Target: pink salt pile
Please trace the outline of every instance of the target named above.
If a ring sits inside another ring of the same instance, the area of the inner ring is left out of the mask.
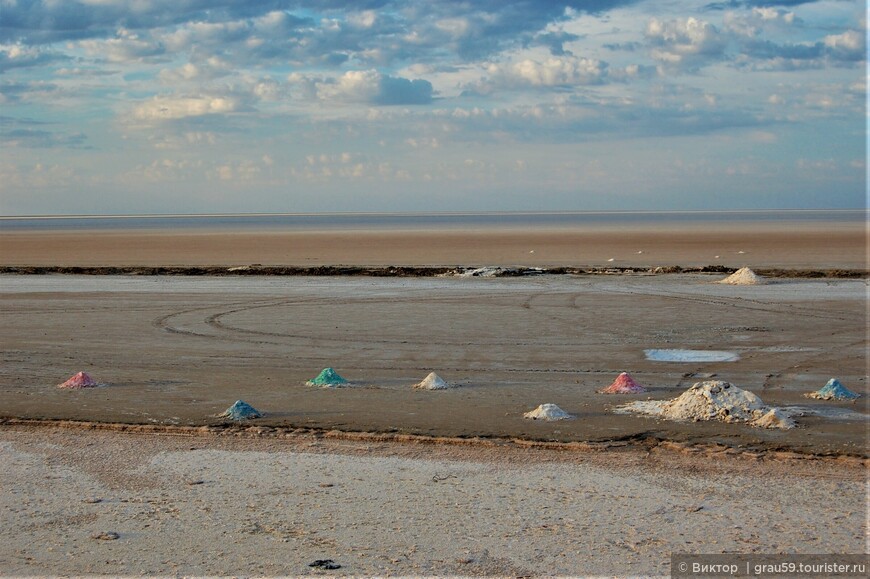
[[[619,375],[610,386],[599,391],[600,393],[609,394],[642,393],[647,391],[645,387],[638,383],[626,372],[619,373]]]
[[[58,388],[71,389],[78,389],[96,387],[100,384],[94,380],[85,372],[79,372],[64,382],[58,385]]]

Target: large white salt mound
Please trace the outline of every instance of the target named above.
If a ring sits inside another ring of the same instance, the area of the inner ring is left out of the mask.
[[[524,418],[536,420],[542,420],[551,421],[575,418],[556,405],[551,403],[546,403],[540,405],[534,410],[524,414]]]
[[[728,423],[743,422],[758,427],[788,429],[795,427],[794,422],[783,412],[779,409],[769,407],[756,395],[723,381],[714,380],[696,383],[679,397],[669,401],[644,401],[623,406],[617,410],[647,414],[677,421],[699,421],[716,420]]]
[[[718,283],[734,285],[759,285],[767,283],[763,278],[759,276],[748,267],[742,267],[728,277],[718,282]]]
[[[422,382],[413,385],[413,387],[418,389],[433,390],[438,390],[451,388],[453,386],[444,380],[434,372],[431,372]]]

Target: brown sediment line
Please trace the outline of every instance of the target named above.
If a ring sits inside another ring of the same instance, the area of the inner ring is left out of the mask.
[[[330,266],[261,266],[257,265],[234,267],[224,265],[202,266],[0,266],[0,274],[31,275],[46,275],[50,274],[75,275],[210,276],[351,276],[374,277],[422,277],[455,276],[472,271],[478,267],[397,266],[371,267],[338,265]],[[736,272],[737,268],[715,265],[692,267],[672,266],[640,267],[623,266],[613,267],[592,267],[588,266],[537,268],[501,268],[487,275],[494,277],[517,277],[535,275],[580,275],[679,274],[702,273],[730,274]],[[760,276],[772,278],[821,278],[858,279],[870,277],[870,271],[858,269],[805,269],[759,268],[754,270]]]
[[[662,451],[701,458],[725,456],[750,460],[797,461],[821,461],[849,467],[870,468],[870,457],[845,453],[801,453],[777,447],[753,447],[741,448],[712,442],[696,443],[672,441],[653,436],[640,435],[624,439],[599,442],[572,441],[566,442],[532,440],[513,437],[458,437],[434,436],[389,432],[350,431],[346,430],[231,424],[217,424],[194,426],[116,423],[85,421],[5,418],[0,418],[0,428],[51,429],[64,429],[86,431],[106,431],[159,436],[198,437],[227,437],[263,440],[281,440],[296,442],[318,440],[415,445],[501,449],[520,449],[577,453],[598,453],[631,450]]]

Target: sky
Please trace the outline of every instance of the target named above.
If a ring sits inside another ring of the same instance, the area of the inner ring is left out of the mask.
[[[376,212],[654,210],[864,208],[867,200],[867,4],[853,0],[522,0],[0,0],[0,211],[1,215],[372,211]]]

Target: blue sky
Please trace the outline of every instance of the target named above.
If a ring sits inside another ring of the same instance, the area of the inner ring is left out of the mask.
[[[0,0],[0,215],[128,213],[382,211],[638,210],[864,207],[866,191],[866,4],[851,0],[731,0],[701,3],[685,0],[439,1],[427,0],[286,1],[278,0]]]

